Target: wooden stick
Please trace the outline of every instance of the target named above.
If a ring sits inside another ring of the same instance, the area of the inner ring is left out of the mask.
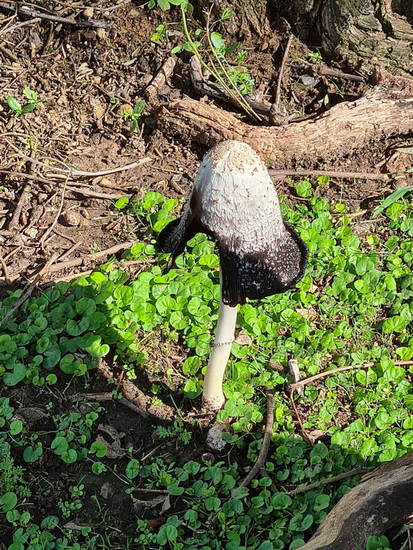
[[[365,363],[367,364],[340,367],[333,369],[324,371],[315,375],[305,378],[297,382],[290,384],[290,389],[295,390],[300,387],[304,385],[310,384],[310,383],[328,376],[336,374],[342,372],[352,370],[369,368],[375,365],[372,363]],[[394,364],[396,366],[400,366],[413,365],[413,361],[395,361]]]
[[[267,390],[267,412],[266,425],[261,449],[258,457],[256,462],[249,473],[240,484],[240,487],[246,487],[252,481],[263,466],[267,457],[271,440],[272,433],[274,424],[274,394],[271,390]]]
[[[52,231],[57,222],[58,219],[62,211],[64,203],[66,187],[66,182],[65,182],[62,190],[60,204],[57,212],[55,216],[51,225],[46,230],[42,236],[40,240],[40,244],[43,251],[44,249],[45,240]]]
[[[55,167],[52,168],[56,170],[63,174],[68,174],[72,177],[95,177],[109,175],[115,173],[132,169],[141,165],[152,161],[152,159],[148,157],[143,158],[121,166],[93,172],[84,171],[74,168],[70,167],[66,169]],[[49,169],[53,167],[46,165]]]
[[[304,493],[317,488],[321,486],[334,483],[351,477],[371,471],[376,467],[358,467],[346,472],[344,472],[332,477],[328,478],[315,482],[303,487],[299,487],[287,493],[291,496],[293,496]]]
[[[290,34],[285,49],[283,57],[278,76],[276,92],[275,99],[275,105],[278,105],[280,101],[282,80],[286,64],[288,58],[289,52],[293,37],[293,34]]]
[[[1,254],[0,252],[0,264],[2,268],[4,276],[6,283],[10,284],[9,274],[7,266],[5,260]]]
[[[33,163],[48,169],[49,170],[53,169],[62,174],[68,175],[72,177],[93,177],[109,175],[110,174],[132,169],[145,163],[153,161],[150,157],[145,157],[136,161],[117,167],[94,172],[83,171],[66,165],[61,161],[57,161],[54,159],[50,159],[54,162],[61,162],[67,168],[62,168],[50,165],[36,159],[31,158],[23,153],[10,141],[7,139],[5,140],[8,144],[16,153],[20,157],[29,160]],[[47,176],[49,177],[53,177],[53,173]],[[44,183],[50,183],[47,179]]]
[[[111,23],[104,21],[78,20],[71,18],[62,17],[45,13],[39,10],[24,6],[16,2],[11,2],[8,4],[4,2],[0,2],[0,8],[12,11],[17,11],[18,14],[58,23],[71,25],[86,28],[107,28],[111,26]]]
[[[7,34],[25,26],[28,26],[39,22],[42,20],[38,17],[22,22],[21,22],[1,30],[0,31],[0,36]]]

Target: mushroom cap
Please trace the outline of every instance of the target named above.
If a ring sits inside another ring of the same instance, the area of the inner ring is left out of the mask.
[[[291,288],[303,276],[307,254],[307,248],[295,231],[282,220],[277,193],[265,165],[251,147],[245,143],[234,141],[223,141],[206,154],[196,175],[189,201],[181,218],[170,223],[160,233],[157,244],[158,250],[172,253],[172,261],[183,251],[188,240],[198,232],[204,232],[216,240],[219,250],[222,275],[222,300],[230,306],[245,302],[246,298],[259,299]]]

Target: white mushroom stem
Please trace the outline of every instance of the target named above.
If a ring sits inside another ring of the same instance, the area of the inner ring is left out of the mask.
[[[218,322],[214,341],[209,360],[204,382],[203,401],[206,406],[218,410],[223,406],[225,399],[222,388],[224,375],[234,339],[235,330],[237,315],[237,306],[234,307],[224,304],[221,299],[219,310]]]

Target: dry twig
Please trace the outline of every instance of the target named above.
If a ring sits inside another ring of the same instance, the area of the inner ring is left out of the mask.
[[[293,37],[293,34],[290,34],[285,49],[283,57],[278,76],[277,86],[276,90],[275,101],[275,105],[278,105],[280,101],[282,80],[286,64],[288,58],[289,52]]]
[[[35,24],[41,21],[42,20],[38,17],[32,19],[18,23],[9,27],[3,28],[5,29],[0,30],[0,36],[13,32],[19,28],[30,25]]]
[[[317,488],[324,485],[331,484],[344,479],[368,472],[374,469],[376,467],[358,467],[346,472],[344,472],[332,477],[328,478],[315,482],[303,487],[299,487],[287,493],[291,496],[293,496],[304,493]]]
[[[241,483],[239,487],[246,487],[252,481],[263,466],[265,462],[268,453],[273,429],[274,423],[274,394],[272,390],[267,390],[267,412],[266,423],[262,445],[259,455],[256,462],[248,474]]]
[[[7,265],[4,258],[3,257],[0,252],[0,264],[2,268],[5,280],[7,284],[10,284],[9,272],[8,271]]]
[[[306,385],[323,378],[332,375],[342,372],[351,370],[355,370],[369,368],[375,365],[373,363],[368,363],[361,365],[356,365],[340,367],[333,369],[324,371],[315,375],[305,378],[297,382],[293,383],[289,386],[291,390],[295,390],[304,385]],[[413,365],[413,361],[395,361],[394,365],[398,366],[402,366]]]
[[[61,198],[59,207],[51,225],[46,230],[42,236],[40,240],[40,245],[42,249],[43,251],[44,249],[45,240],[52,231],[57,222],[58,219],[62,211],[64,202],[66,188],[67,180],[66,180],[63,187],[61,194]]]
[[[57,23],[66,24],[86,28],[108,28],[111,24],[105,21],[77,20],[72,18],[62,17],[42,12],[42,11],[11,1],[8,3],[0,2],[0,8],[11,11],[15,11],[20,15],[28,16],[34,18],[41,19]]]

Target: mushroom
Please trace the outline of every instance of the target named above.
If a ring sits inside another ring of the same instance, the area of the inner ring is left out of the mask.
[[[186,243],[198,232],[206,233],[217,242],[220,259],[221,298],[217,328],[204,381],[203,400],[205,405],[213,409],[220,409],[225,401],[222,387],[224,374],[234,338],[238,304],[243,304],[247,299],[258,299],[288,290],[302,277],[306,264],[307,248],[295,231],[282,220],[277,193],[266,167],[254,150],[246,143],[234,141],[223,141],[206,154],[196,175],[189,201],[181,217],[169,223],[159,234],[157,245],[158,251],[171,253],[168,269],[172,266],[177,256],[184,251]]]

